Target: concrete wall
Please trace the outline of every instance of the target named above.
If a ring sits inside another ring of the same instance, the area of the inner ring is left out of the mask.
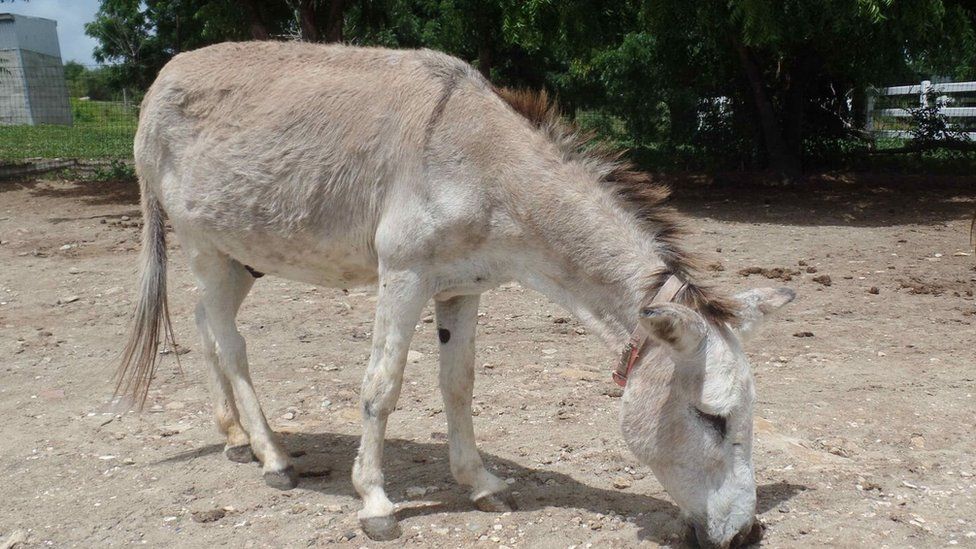
[[[0,14],[0,124],[51,124],[72,125],[71,110],[56,31],[56,22],[51,20],[8,14]]]

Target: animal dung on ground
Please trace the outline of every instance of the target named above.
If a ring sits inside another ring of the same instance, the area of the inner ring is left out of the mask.
[[[824,274],[813,278],[812,280],[824,286],[828,286],[828,287],[832,285],[832,281],[829,275]]]
[[[215,522],[225,517],[227,512],[221,508],[217,508],[215,509],[200,511],[191,512],[192,521],[200,523],[206,523]]]
[[[738,274],[741,276],[747,277],[753,274],[759,274],[770,279],[778,279],[784,281],[790,281],[795,276],[801,275],[799,270],[780,267],[770,268],[764,268],[756,266],[752,266],[738,270]]]

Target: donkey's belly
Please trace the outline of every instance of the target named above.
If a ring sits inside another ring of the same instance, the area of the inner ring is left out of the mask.
[[[243,238],[239,235],[209,235],[209,239],[216,247],[236,260],[259,272],[301,282],[331,287],[345,288],[375,283],[377,279],[377,263],[365,246],[341,241],[312,238],[298,235],[286,238],[273,235],[251,233]]]

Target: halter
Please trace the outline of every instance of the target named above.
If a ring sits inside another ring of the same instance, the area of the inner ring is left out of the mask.
[[[627,344],[624,348],[616,367],[612,374],[613,381],[621,387],[625,387],[629,376],[633,368],[648,346],[649,342],[649,336],[638,322]],[[656,293],[649,304],[670,303],[680,292],[686,288],[687,283],[682,281],[675,275],[671,275]]]

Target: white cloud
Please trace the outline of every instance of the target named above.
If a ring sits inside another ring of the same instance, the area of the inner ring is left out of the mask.
[[[93,64],[92,51],[97,44],[95,40],[84,34],[84,24],[93,20],[99,4],[98,0],[31,0],[26,2],[21,0],[0,5],[0,12],[7,12],[21,15],[41,17],[56,20],[59,41],[63,61],[73,60],[85,64]]]

